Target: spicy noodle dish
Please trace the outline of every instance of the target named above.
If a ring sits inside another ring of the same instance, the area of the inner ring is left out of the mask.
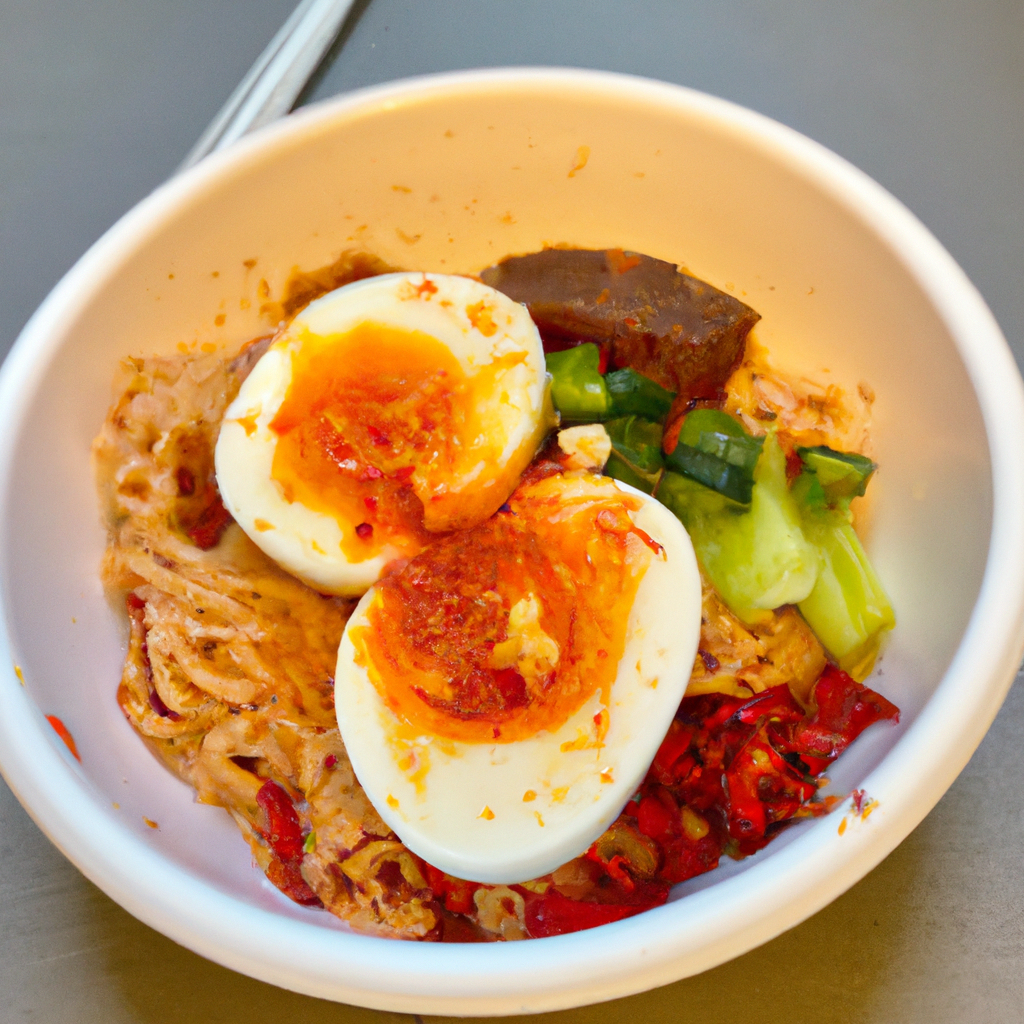
[[[665,902],[673,885],[759,850],[792,821],[825,814],[839,798],[819,796],[827,766],[870,724],[899,718],[896,706],[864,685],[895,616],[854,528],[855,505],[876,468],[869,455],[870,389],[849,393],[776,368],[750,333],[760,315],[739,300],[663,261],[630,252],[556,248],[506,259],[473,277],[399,272],[366,253],[345,253],[333,266],[294,276],[275,310],[276,332],[227,355],[197,351],[125,360],[125,383],[93,447],[110,532],[103,581],[125,606],[131,634],[117,701],[133,727],[171,771],[235,819],[265,876],[289,899],[332,912],[359,931],[398,938],[459,942],[545,937],[613,922]]]

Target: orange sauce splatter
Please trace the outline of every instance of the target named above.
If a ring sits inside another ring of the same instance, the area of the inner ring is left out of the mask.
[[[577,150],[573,160],[573,164],[568,174],[569,179],[575,177],[576,173],[585,168],[589,160],[590,154],[590,147],[582,144]]]
[[[82,760],[77,748],[75,741],[72,735],[60,718],[54,715],[48,715],[46,717],[51,726],[64,743],[75,758],[80,762]]]

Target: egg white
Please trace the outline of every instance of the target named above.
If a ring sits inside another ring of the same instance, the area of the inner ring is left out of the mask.
[[[503,442],[498,457],[477,460],[449,482],[450,491],[493,488],[510,460],[528,461],[543,430],[545,370],[541,339],[525,308],[483,284],[461,276],[403,273],[384,275],[349,284],[316,300],[294,318],[254,367],[225,414],[215,452],[217,480],[225,506],[249,537],[281,566],[321,592],[352,596],[362,594],[379,576],[385,564],[411,551],[391,545],[360,561],[350,561],[341,548],[343,533],[335,518],[294,501],[289,503],[271,473],[278,435],[269,428],[292,382],[292,363],[304,337],[342,335],[366,321],[428,334],[445,344],[469,379],[490,363],[510,353],[526,352],[524,360],[500,373],[493,391],[475,395],[478,409],[487,409],[488,433],[469,444]],[[494,310],[495,333],[486,337],[469,316],[466,308],[483,300]],[[424,282],[431,283],[437,291],[422,290]]]
[[[335,685],[336,712],[342,736],[359,781],[383,819],[412,851],[451,875],[480,883],[511,884],[542,876],[582,853],[612,823],[644,777],[683,697],[696,656],[701,620],[701,582],[690,538],[676,517],[656,500],[618,481],[612,485],[644,501],[630,518],[664,548],[664,557],[653,556],[640,582],[629,617],[624,651],[611,692],[608,729],[602,746],[563,751],[560,747],[594,731],[593,719],[603,706],[597,692],[561,728],[512,743],[465,743],[423,734],[412,739],[383,701],[363,666],[357,665],[350,630],[367,624],[367,611],[376,591],[367,592],[351,617],[340,644]],[[579,478],[565,477],[566,487],[579,487]],[[537,798],[524,802],[524,794],[532,789]]]

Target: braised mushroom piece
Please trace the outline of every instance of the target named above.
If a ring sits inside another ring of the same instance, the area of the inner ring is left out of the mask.
[[[623,250],[549,249],[527,255],[510,257],[483,271],[479,277],[487,284],[527,306],[544,339],[546,351],[554,351],[587,341],[601,345],[613,367],[630,367],[678,394],[671,421],[694,399],[718,399],[725,382],[742,357],[746,337],[761,315],[740,301],[705,282],[679,271],[675,264]]]

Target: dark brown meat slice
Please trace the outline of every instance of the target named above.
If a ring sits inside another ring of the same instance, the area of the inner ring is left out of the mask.
[[[526,304],[543,337],[548,352],[590,340],[607,349],[612,367],[631,367],[679,394],[670,419],[694,399],[717,399],[726,380],[742,357],[746,335],[761,316],[747,305],[707,283],[679,271],[674,264],[621,250],[550,249],[528,255],[508,258],[481,273],[481,280],[512,298]]]

